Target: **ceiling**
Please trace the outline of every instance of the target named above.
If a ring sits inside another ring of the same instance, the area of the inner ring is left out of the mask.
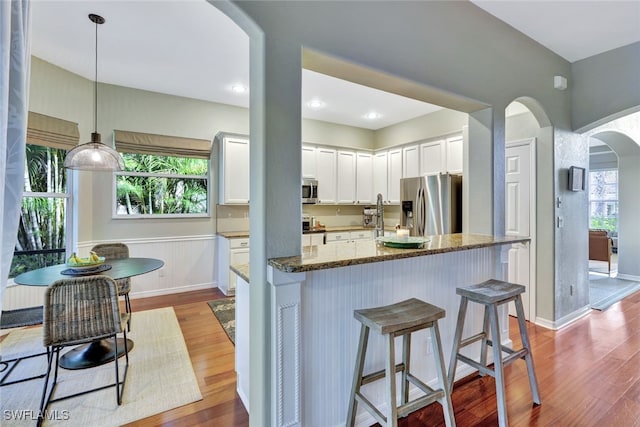
[[[96,25],[87,18],[89,12],[104,16],[106,23],[98,27],[98,81],[111,84],[244,107],[249,105],[249,93],[238,93],[233,90],[234,85],[249,87],[249,38],[227,17],[203,0],[78,1],[32,0],[32,55],[91,80],[95,79]],[[571,62],[615,48],[640,41],[640,1],[587,1],[470,0],[477,5]],[[440,107],[355,84],[303,69],[302,83],[303,117],[371,129],[377,129],[435,111]],[[321,100],[325,105],[315,110],[306,104],[313,100]],[[379,115],[374,120],[364,116],[373,112]]]

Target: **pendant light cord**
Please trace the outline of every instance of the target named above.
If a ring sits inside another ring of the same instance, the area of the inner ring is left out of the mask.
[[[97,89],[98,81],[97,83],[98,73],[98,23],[96,20],[95,25],[95,69],[94,92],[94,133],[97,133],[97,110],[98,106],[97,93]]]

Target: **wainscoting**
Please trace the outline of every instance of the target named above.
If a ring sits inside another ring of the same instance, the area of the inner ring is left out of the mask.
[[[165,264],[162,268],[150,273],[132,278],[132,288],[130,296],[133,299],[217,287],[216,275],[217,245],[217,239],[215,235],[201,235],[199,236],[182,236],[166,238],[119,240],[117,241],[127,244],[132,257],[145,257],[162,259]],[[41,287],[15,285],[10,278],[5,294],[3,309],[8,310],[42,305],[44,292]],[[87,256],[91,248],[98,243],[111,243],[112,241],[80,242],[77,247],[79,256]]]

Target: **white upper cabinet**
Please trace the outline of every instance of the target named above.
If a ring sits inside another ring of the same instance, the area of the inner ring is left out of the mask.
[[[446,166],[446,161],[445,140],[439,140],[420,144],[420,175],[422,176],[438,174],[444,171]]]
[[[316,150],[316,178],[318,181],[318,203],[335,204],[337,199],[336,194],[336,150],[318,147]]]
[[[402,177],[414,177],[419,176],[420,172],[420,160],[419,145],[410,145],[402,148],[403,158],[403,168]]]
[[[313,146],[303,145],[302,148],[301,166],[302,172],[302,178],[308,178],[317,179],[317,171],[316,152],[316,148]]]
[[[337,151],[337,203],[342,204],[354,204],[356,201],[356,153],[352,151]]]
[[[460,134],[460,136],[451,137],[446,139],[446,166],[445,170],[450,173],[455,174],[463,174],[463,138]]]
[[[377,199],[377,194],[382,194],[383,201],[388,203],[388,193],[387,189],[388,185],[388,151],[382,151],[374,154],[373,159],[373,180],[372,178],[373,186],[373,198],[372,202]]]
[[[249,203],[250,170],[249,163],[250,150],[249,138],[245,136],[220,133],[215,137],[218,141],[220,154],[219,159],[219,204],[245,204]]]
[[[356,152],[356,202],[359,204],[370,204],[374,202],[377,193],[374,194],[373,189],[373,181],[374,171],[373,166],[374,158],[371,153],[363,152]]]
[[[403,168],[402,163],[402,149],[398,148],[399,149],[393,149],[388,151],[388,184],[387,188],[388,194],[388,203],[400,203],[400,180],[402,177],[402,172]]]

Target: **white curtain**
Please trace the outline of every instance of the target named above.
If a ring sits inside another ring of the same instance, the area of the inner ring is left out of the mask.
[[[0,243],[0,310],[4,299],[4,292],[6,288],[10,266],[16,241],[22,196],[28,104],[28,93],[30,58],[29,36],[30,32],[30,0],[0,0]]]

